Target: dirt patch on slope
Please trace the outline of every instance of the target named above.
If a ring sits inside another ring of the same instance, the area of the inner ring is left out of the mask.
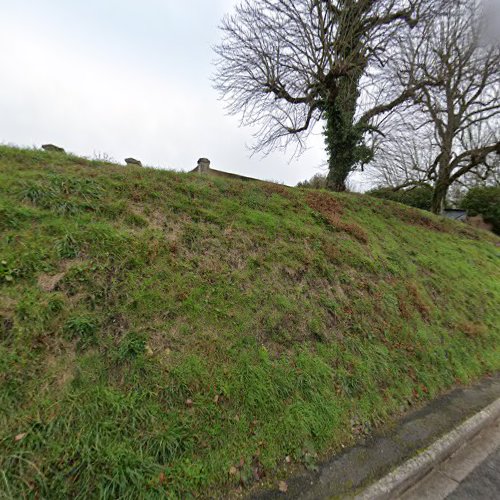
[[[53,274],[48,274],[44,273],[39,276],[37,282],[40,289],[46,292],[51,292],[57,289],[58,284],[62,281],[68,271],[74,267],[83,263],[83,260],[79,259],[74,259],[72,260],[64,260],[60,262],[59,266],[60,272]]]

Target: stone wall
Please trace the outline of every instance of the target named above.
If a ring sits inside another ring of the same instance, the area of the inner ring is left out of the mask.
[[[261,180],[232,173],[222,171],[214,169],[210,167],[210,161],[206,158],[200,158],[197,163],[197,167],[190,172],[193,173],[197,173],[201,175],[207,175],[217,177],[237,179],[245,181],[258,181],[263,182]]]

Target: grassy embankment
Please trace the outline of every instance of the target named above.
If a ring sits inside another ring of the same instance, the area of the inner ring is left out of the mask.
[[[360,195],[333,195],[259,183],[249,183],[98,163],[65,155],[0,147],[0,489],[6,496],[71,497],[111,496],[125,498],[201,495],[252,484],[257,478],[284,477],[287,468],[301,462],[310,468],[325,453],[333,452],[411,405],[460,382],[466,382],[500,368],[500,292],[499,253],[494,236],[399,205]]]

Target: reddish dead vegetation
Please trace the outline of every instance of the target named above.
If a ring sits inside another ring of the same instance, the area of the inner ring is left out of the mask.
[[[394,203],[384,203],[377,206],[375,212],[382,212],[387,217],[395,217],[408,224],[422,227],[436,231],[443,232],[450,232],[450,227],[443,222],[434,219],[430,214],[428,215],[424,212],[411,207],[401,206]]]
[[[343,261],[343,256],[341,252],[338,247],[330,243],[324,243],[323,248],[323,252],[327,258],[330,262],[338,263],[342,263]]]
[[[236,197],[240,197],[246,188],[244,180],[239,182],[227,182],[218,185],[219,193],[226,195],[230,195]]]
[[[390,209],[385,212],[389,216],[395,216],[404,222],[411,225],[423,227],[434,231],[452,234],[458,234],[473,239],[479,239],[478,233],[469,226],[464,224],[458,225],[449,220],[444,219],[442,220],[437,219],[431,214],[426,214],[425,212],[409,207],[401,207],[391,204]]]
[[[314,210],[322,214],[326,218],[333,216],[339,216],[343,214],[343,207],[340,201],[325,193],[317,191],[311,191],[307,193],[306,201],[309,207]]]
[[[303,210],[303,203],[301,199],[289,188],[285,186],[268,182],[266,182],[261,184],[263,191],[270,195],[276,194],[285,198],[289,201],[294,210],[299,211]]]
[[[273,183],[265,182],[261,184],[261,186],[263,190],[270,194],[278,194],[283,196],[289,199],[293,198],[292,194],[288,188],[282,185]]]
[[[468,338],[477,338],[482,336],[488,331],[485,325],[481,323],[464,322],[457,325],[457,329],[465,334]]]
[[[414,304],[421,315],[425,320],[428,320],[430,315],[430,307],[422,297],[418,288],[414,283],[409,283],[407,287]]]
[[[306,201],[309,207],[320,214],[334,227],[338,230],[345,232],[364,244],[368,243],[368,236],[362,227],[353,222],[346,222],[341,219],[343,212],[343,208],[342,204],[327,193],[317,192],[311,192],[307,194]]]
[[[406,289],[398,294],[399,310],[402,318],[406,320],[410,319],[412,316],[412,311],[416,309],[421,316],[426,321],[428,321],[430,317],[431,309],[430,305],[425,300],[422,296],[418,288],[415,284],[410,282],[406,285]]]
[[[409,320],[411,317],[411,313],[407,299],[407,297],[403,294],[399,294],[398,300],[399,304],[398,303],[400,313],[402,318],[405,320]]]

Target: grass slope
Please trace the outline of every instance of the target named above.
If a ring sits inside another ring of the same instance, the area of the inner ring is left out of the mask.
[[[288,468],[298,463],[312,468],[322,454],[333,452],[389,418],[459,382],[466,382],[500,368],[498,238],[394,203],[365,196],[306,191],[262,183],[248,183],[140,168],[126,168],[59,154],[0,147],[0,490],[10,497],[116,497],[127,498],[222,495],[260,479],[285,477]]]

